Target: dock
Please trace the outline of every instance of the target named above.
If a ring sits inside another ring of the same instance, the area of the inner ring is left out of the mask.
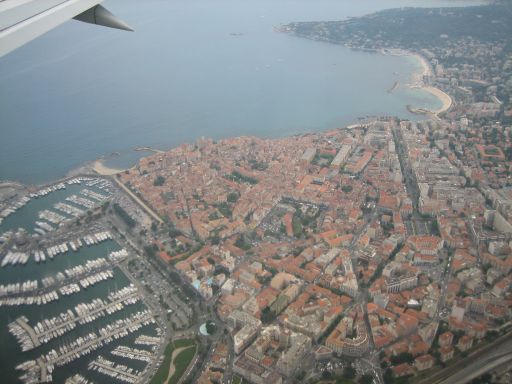
[[[15,336],[23,352],[33,349],[74,329],[78,323],[81,325],[94,321],[99,317],[105,316],[105,312],[111,314],[123,309],[125,305],[134,304],[140,300],[140,296],[137,290],[134,286],[130,285],[109,295],[110,302],[105,302],[100,299],[95,299],[89,303],[81,303],[74,307],[75,312],[68,310],[53,318],[40,321],[35,327],[31,327],[28,323],[28,319],[23,316],[8,325],[9,332]]]
[[[93,361],[89,364],[89,368],[97,371],[98,372],[124,382],[131,383],[136,382],[139,377],[140,373],[124,365],[117,364],[98,355],[98,358]]]
[[[45,382],[50,381],[51,373],[55,366],[63,366],[113,341],[126,336],[138,330],[144,325],[153,324],[155,321],[152,313],[148,311],[142,311],[124,319],[118,320],[113,323],[102,328],[97,332],[92,332],[87,335],[82,336],[67,344],[60,346],[58,350],[53,349],[47,353],[38,357],[34,360],[26,361],[15,368],[25,372],[19,379],[24,383]]]

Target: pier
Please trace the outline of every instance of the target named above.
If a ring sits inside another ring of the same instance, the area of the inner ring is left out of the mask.
[[[80,287],[86,288],[100,282],[114,277],[113,268],[127,257],[129,253],[124,249],[120,250],[111,252],[108,256],[108,260],[104,258],[100,258],[88,261],[84,264],[76,266],[72,268],[64,270],[64,275],[61,271],[57,275],[45,277],[42,281],[43,288],[39,288],[37,280],[5,285],[0,285],[0,307],[4,305],[12,306],[23,305],[39,305],[59,299],[58,291],[65,296],[81,291]]]
[[[155,346],[161,344],[161,339],[160,337],[156,337],[145,335],[141,335],[136,338],[135,343],[137,345],[146,345]]]
[[[150,351],[132,348],[125,346],[119,346],[111,352],[113,355],[135,360],[141,361],[149,363],[153,357],[153,355]]]
[[[89,369],[93,369],[100,373],[104,374],[113,378],[129,383],[134,383],[138,378],[140,374],[138,371],[133,371],[132,369],[120,364],[117,365],[113,362],[102,357],[103,356],[98,356],[98,358],[89,364]]]
[[[55,366],[61,366],[80,358],[80,357],[93,351],[102,346],[136,331],[144,325],[153,324],[155,321],[153,315],[148,311],[142,311],[122,320],[118,320],[111,324],[99,330],[98,333],[92,332],[69,343],[60,347],[57,352],[54,348],[46,354],[38,357],[34,360],[26,361],[15,368],[25,372],[19,379],[24,383],[29,383],[46,382],[51,381],[51,373]]]
[[[93,321],[101,316],[105,316],[105,312],[112,314],[124,308],[124,305],[133,304],[141,299],[135,287],[131,285],[109,295],[110,302],[105,302],[100,299],[96,299],[89,303],[78,304],[75,308],[75,314],[70,310],[50,319],[45,319],[39,322],[35,327],[31,327],[28,323],[28,319],[23,316],[8,325],[9,332],[16,337],[23,352],[33,349],[54,339],[75,328],[77,324],[85,324]]]
[[[67,379],[66,378],[65,384],[92,384],[92,383],[79,374],[75,374],[75,375]]]

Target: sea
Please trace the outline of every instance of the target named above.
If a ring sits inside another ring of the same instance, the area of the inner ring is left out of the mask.
[[[420,67],[416,59],[356,51],[332,44],[311,41],[275,32],[272,27],[296,21],[341,20],[389,8],[409,6],[457,6],[479,4],[473,0],[184,0],[107,0],[102,4],[135,29],[133,33],[69,21],[0,59],[0,178],[32,184],[40,184],[64,176],[69,170],[100,157],[108,159],[107,165],[121,168],[131,166],[140,156],[148,154],[132,150],[138,145],[167,149],[203,136],[215,139],[243,135],[274,137],[334,128],[353,123],[359,116],[390,115],[415,119],[406,109],[407,104],[428,108],[438,108],[441,102],[431,94],[403,86]],[[401,84],[395,92],[387,93],[396,80]]]

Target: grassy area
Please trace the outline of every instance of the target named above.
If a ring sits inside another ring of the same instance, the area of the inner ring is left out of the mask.
[[[184,347],[191,346],[195,345],[195,341],[191,339],[182,339],[174,341],[174,345],[176,349]]]
[[[177,383],[184,373],[190,364],[194,357],[197,349],[198,348],[194,345],[180,352],[176,357],[174,361],[175,371],[173,375],[170,379],[168,383],[171,384]]]
[[[235,384],[242,384],[242,380],[243,381],[241,377],[237,376],[234,376],[233,379],[232,383]]]
[[[154,376],[150,382],[150,384],[159,384],[163,383],[165,379],[166,379],[169,372],[170,365],[172,353],[174,349],[171,341],[166,347],[165,351],[164,352],[164,359],[162,363]]]
[[[195,346],[195,342],[190,339],[182,339],[178,340],[175,340],[173,344],[172,340],[166,347],[164,354],[164,359],[162,363],[150,382],[150,384],[163,384],[169,373],[171,363],[171,359],[173,351],[178,348],[190,346]],[[176,357],[177,361],[181,353]],[[170,382],[173,383],[172,379]]]

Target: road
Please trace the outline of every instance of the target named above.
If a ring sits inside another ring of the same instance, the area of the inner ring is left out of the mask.
[[[450,384],[457,383],[461,384],[466,383],[472,379],[492,369],[497,367],[505,362],[512,360],[512,332],[510,332],[491,343],[473,352],[467,357],[445,368],[430,375],[426,378],[418,382],[418,384]]]
[[[473,364],[462,370],[453,375],[447,379],[439,383],[442,384],[464,384],[494,369],[498,368],[503,365],[509,365],[512,360],[512,351],[500,357],[492,356],[488,358],[482,360],[475,364]]]
[[[164,222],[154,211],[137,196],[127,187],[120,181],[115,177],[111,178],[114,180],[117,185],[121,188],[149,215],[155,220],[161,224],[165,223]]]

